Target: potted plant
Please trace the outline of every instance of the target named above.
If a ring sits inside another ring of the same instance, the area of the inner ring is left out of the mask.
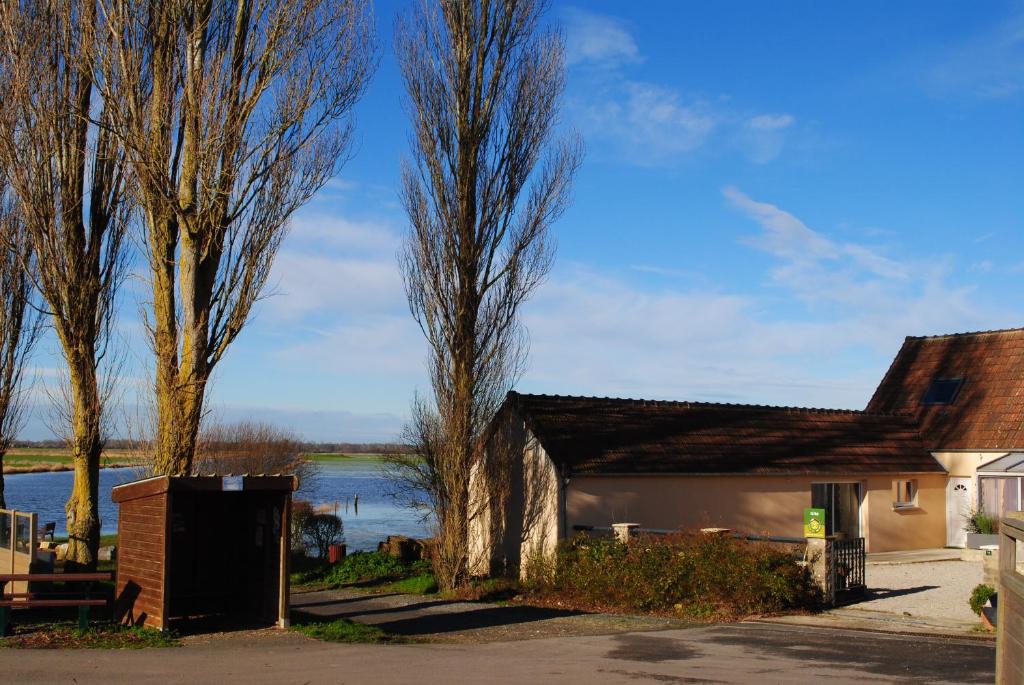
[[[999,545],[998,526],[998,518],[985,512],[981,508],[970,512],[965,518],[965,528],[967,532],[967,547],[973,549],[980,549],[985,545]]]

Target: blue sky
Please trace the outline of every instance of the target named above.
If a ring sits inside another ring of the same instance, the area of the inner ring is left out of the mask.
[[[808,2],[554,2],[548,17],[561,25],[567,39],[568,81],[561,126],[582,133],[588,154],[576,181],[573,206],[555,227],[559,255],[551,276],[522,312],[531,338],[531,366],[518,386],[521,391],[862,408],[905,336],[1024,325],[1024,10],[1022,2]],[[378,2],[376,12],[382,47],[381,66],[357,112],[356,156],[299,216],[274,268],[275,291],[222,362],[212,390],[212,412],[220,418],[256,417],[291,426],[311,440],[366,441],[395,438],[415,390],[425,391],[424,345],[406,307],[395,257],[406,223],[396,197],[399,164],[408,147],[401,84],[390,42],[393,17],[410,1]],[[138,285],[127,288],[121,326],[129,353],[125,396],[144,383],[149,358],[137,321]],[[51,344],[38,355],[43,385],[56,365]],[[23,437],[44,438],[49,431],[36,415]]]

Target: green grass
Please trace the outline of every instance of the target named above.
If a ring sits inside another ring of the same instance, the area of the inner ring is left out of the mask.
[[[374,589],[381,592],[409,594],[417,594],[421,595],[437,593],[438,587],[436,580],[432,573],[424,573],[378,586]]]
[[[331,621],[318,621],[311,617],[292,626],[292,630],[323,641],[349,643],[373,643],[394,642],[402,640],[398,636],[388,633],[377,627],[358,623],[345,619],[338,619]]]
[[[333,453],[308,453],[303,455],[314,462],[335,464],[342,463],[377,463],[381,461],[384,455],[379,454],[355,454]]]
[[[100,536],[100,547],[109,546],[117,544],[117,533],[112,534],[105,534]],[[56,536],[54,539],[55,543],[66,543],[68,540],[67,536]]]
[[[157,648],[177,646],[178,642],[174,635],[149,628],[112,625],[91,627],[82,633],[72,623],[58,623],[22,628],[15,625],[16,634],[6,638],[0,638],[0,647],[20,649],[55,648],[88,649],[128,649]]]

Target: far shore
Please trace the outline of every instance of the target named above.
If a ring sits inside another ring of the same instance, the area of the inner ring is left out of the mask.
[[[66,462],[43,462],[39,463],[25,465],[21,464],[9,465],[5,464],[3,468],[3,472],[4,476],[31,473],[60,472],[73,470],[73,464]],[[101,464],[101,468],[130,468],[138,465],[135,463],[105,463]]]
[[[61,472],[74,470],[70,455],[64,450],[12,448],[7,454],[3,468],[3,475],[15,475],[29,473]],[[321,464],[333,464],[359,462],[378,462],[383,455],[372,453],[310,453],[305,455],[311,461]],[[115,458],[108,461],[108,456],[101,463],[101,468],[128,468],[140,465],[138,459],[123,459],[126,455],[122,452],[121,459]]]

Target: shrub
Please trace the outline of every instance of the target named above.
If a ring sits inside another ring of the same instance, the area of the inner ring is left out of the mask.
[[[307,519],[314,514],[313,506],[310,502],[303,500],[293,500],[292,507],[290,538],[290,546],[292,551],[297,552],[305,552],[306,546],[304,532]]]
[[[971,608],[974,613],[980,616],[983,609],[989,600],[991,596],[995,594],[996,590],[993,586],[984,584],[978,584],[973,590],[969,599],[969,603]]]
[[[329,546],[343,542],[343,525],[340,518],[332,514],[311,514],[304,519],[302,526],[303,536],[310,546],[317,550],[318,556],[322,559],[328,557]]]
[[[993,534],[998,533],[998,518],[988,514],[981,510],[972,510],[966,517],[966,523],[965,527],[967,532],[977,534]]]
[[[324,582],[334,585],[383,580],[394,580],[430,573],[430,562],[418,561],[407,564],[389,554],[378,552],[356,552],[346,556],[343,561],[333,566],[324,577]]]
[[[536,592],[564,595],[569,600],[586,605],[636,611],[672,612],[698,618],[728,618],[767,613],[816,605],[821,597],[807,570],[797,565],[789,554],[762,544],[747,543],[716,535],[680,533],[660,538],[641,536],[625,544],[612,540],[577,537],[562,545],[548,571],[530,580]]]

